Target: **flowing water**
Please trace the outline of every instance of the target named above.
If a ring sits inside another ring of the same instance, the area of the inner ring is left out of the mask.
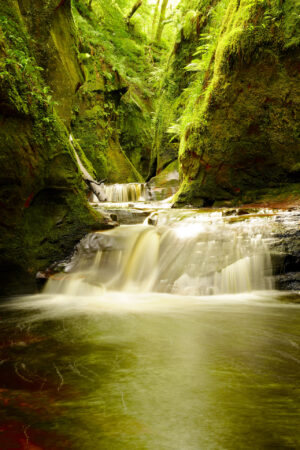
[[[143,202],[148,201],[160,201],[175,194],[179,187],[172,186],[168,186],[159,188],[154,186],[149,185],[146,183],[138,183],[116,184],[106,184],[102,183],[99,188],[101,191],[101,195],[105,200],[106,202],[113,203]],[[92,194],[91,202],[98,203],[98,199],[95,194]]]
[[[169,450],[244,449],[300,449],[300,336],[299,293],[284,293],[274,290],[270,246],[276,231],[276,214],[268,210],[245,218],[223,216],[222,211],[206,212],[168,209],[159,206],[141,224],[123,225],[113,230],[92,233],[83,238],[70,259],[61,264],[62,271],[50,278],[42,294],[13,299],[1,307],[2,342],[0,403],[2,407],[0,427],[0,449],[138,449]]]
[[[150,192],[145,183],[128,183],[126,184],[102,184],[103,195],[106,201],[114,203],[125,202],[131,202],[144,201],[150,199]],[[98,200],[94,194],[92,200],[94,202],[98,202]]]

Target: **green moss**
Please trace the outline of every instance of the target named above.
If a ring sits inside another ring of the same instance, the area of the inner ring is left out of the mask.
[[[150,184],[156,187],[167,187],[167,186],[179,188],[178,161],[176,160],[171,163],[166,167],[157,175],[150,180]]]
[[[184,39],[190,39],[191,35],[195,32],[195,25],[197,18],[198,15],[196,11],[192,10],[190,10],[185,14],[183,26],[182,32],[183,30],[183,35]]]
[[[23,245],[30,271],[34,272],[38,269],[43,269],[47,267],[54,261],[61,259],[71,252],[75,243],[79,241],[83,235],[92,230],[103,229],[105,223],[102,216],[88,206],[81,192],[77,191],[62,191],[54,189],[46,189],[39,192],[34,199],[30,207],[25,211],[23,219],[24,240]],[[64,237],[62,240],[62,233]]]
[[[181,136],[179,156],[182,176],[184,180],[183,185],[177,197],[178,202],[198,202],[199,197],[208,204],[214,201],[228,200],[239,201],[252,191],[257,193],[266,186],[273,189],[277,186],[287,186],[296,181],[297,167],[299,160],[299,134],[297,130],[297,116],[299,112],[299,92],[297,88],[299,81],[296,68],[299,51],[295,40],[299,35],[296,31],[295,13],[297,8],[295,3],[288,2],[284,6],[276,0],[264,1],[260,0],[228,1],[221,0],[215,9],[220,11],[226,5],[226,13],[221,17],[217,12],[215,16],[216,21],[208,24],[211,33],[215,33],[215,49],[204,65],[202,55],[197,79],[191,87],[190,101],[181,118]],[[218,30],[213,28],[220,21]],[[202,69],[206,68],[205,77]],[[211,51],[207,48],[206,55]]]
[[[77,139],[87,158],[93,166],[97,178],[120,182],[141,180],[140,171],[145,176],[148,170],[150,155],[151,123],[151,95],[147,75],[152,69],[145,51],[145,42],[134,33],[134,29],[128,28],[125,22],[123,13],[117,3],[101,2],[95,3],[91,12],[81,0],[76,0],[73,8],[80,39],[80,50],[86,74],[86,83],[80,88],[77,104],[74,110],[72,121],[72,132]],[[117,170],[116,161],[120,162],[122,170]],[[116,154],[112,156],[111,148],[115,148]]]
[[[0,268],[5,270],[6,277],[9,278],[9,271],[17,270],[23,274],[22,279],[34,280],[35,271],[43,269],[55,259],[66,257],[76,242],[89,230],[108,226],[108,219],[96,213],[89,208],[85,194],[86,188],[78,169],[74,155],[69,143],[68,133],[56,110],[56,106],[49,87],[46,83],[36,56],[36,49],[30,33],[30,11],[18,9],[16,1],[11,0],[7,3],[0,5],[1,30],[0,37],[0,118],[2,126],[0,128],[0,202],[1,208],[0,231]],[[49,23],[43,22],[48,28],[44,33],[49,34],[49,27],[55,29],[53,14],[54,10],[49,2],[42,11],[42,21],[49,14]],[[63,9],[64,13],[70,14],[70,9]],[[7,281],[3,279],[1,289]],[[66,83],[66,91],[71,87]],[[31,290],[34,285],[30,282]]]
[[[216,38],[210,32],[211,27],[215,28],[220,27],[220,22],[224,12],[224,6],[228,1],[205,0],[189,1],[182,2],[182,27],[178,35],[171,53],[168,58],[162,83],[159,101],[156,108],[154,141],[152,155],[152,163],[156,161],[156,170],[160,170],[169,162],[175,159],[178,154],[180,138],[186,127],[191,121],[195,108],[195,104],[202,92],[202,83],[216,44]],[[201,55],[201,68],[198,67],[199,55]],[[204,64],[204,54],[206,55]]]
[[[109,142],[109,146],[107,152],[107,158],[109,162],[108,174],[107,175],[109,181],[113,183],[118,183],[143,182],[143,179],[121,149],[117,136],[112,136]]]

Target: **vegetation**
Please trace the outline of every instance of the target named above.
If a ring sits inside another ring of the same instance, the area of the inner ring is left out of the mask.
[[[93,177],[111,182],[128,182],[155,179],[160,183],[179,166],[181,186],[176,198],[176,205],[218,205],[226,203],[253,202],[264,196],[279,195],[278,190],[296,195],[300,171],[299,148],[299,0],[57,0],[25,2],[10,0],[0,5],[0,37],[1,175],[2,241],[0,245],[3,265],[16,264],[20,259],[31,273],[66,253],[66,246],[62,245],[57,253],[54,249],[63,237],[69,249],[85,230],[95,226],[107,226],[106,219],[92,212],[87,205],[86,193],[69,140],[69,133],[73,135],[80,158]],[[52,206],[51,220],[42,203],[48,201]],[[59,229],[52,217],[58,217]],[[57,216],[54,209],[57,196]],[[37,220],[38,210],[42,219]]]
[[[270,188],[296,181],[297,164],[299,160],[299,138],[296,115],[299,107],[298,77],[295,64],[298,51],[299,19],[297,25],[294,20],[299,9],[299,3],[286,1],[284,5],[277,1],[262,1],[258,0],[253,2],[219,1],[214,8],[214,22],[208,23],[206,31],[209,38],[207,44],[197,49],[197,54],[205,54],[199,60],[193,61],[187,68],[197,70],[198,76],[190,96],[190,102],[181,119],[182,126],[179,153],[184,180],[179,198],[184,202],[197,198],[205,204],[212,204],[215,200],[254,201],[266,187]],[[294,28],[293,37],[285,32],[293,24]]]

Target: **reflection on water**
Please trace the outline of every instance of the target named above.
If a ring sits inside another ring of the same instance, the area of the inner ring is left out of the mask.
[[[299,421],[300,417],[300,296],[272,291],[269,251],[267,241],[272,233],[272,218],[254,217],[242,222],[225,219],[219,214],[198,214],[192,211],[180,212],[167,211],[159,213],[157,227],[146,225],[126,226],[107,232],[90,234],[83,240],[62,274],[54,276],[43,294],[14,299],[1,306],[0,449],[156,450],[257,449],[300,449]]]
[[[43,449],[204,449],[297,449],[300,444],[299,422],[300,416],[299,381],[299,328],[300,324],[299,305],[283,303],[275,300],[274,293],[246,294],[242,296],[192,297],[186,302],[184,298],[165,294],[123,295],[112,293],[98,301],[94,298],[41,295],[16,301],[2,323],[1,402],[3,408],[1,416],[0,448],[28,448],[19,446],[5,447],[4,443],[9,437],[14,444],[17,439]]]

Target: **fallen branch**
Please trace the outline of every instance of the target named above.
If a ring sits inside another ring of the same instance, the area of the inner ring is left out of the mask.
[[[142,5],[143,1],[144,0],[137,0],[135,4],[133,6],[130,12],[127,16],[125,20],[128,25],[130,21],[130,20],[132,17],[140,7]]]
[[[104,180],[98,181],[94,180],[87,170],[86,170],[81,161],[79,157],[75,148],[73,139],[71,135],[70,134],[69,140],[73,148],[77,162],[78,165],[82,175],[83,179],[85,182],[96,196],[100,202],[108,201],[107,200],[106,196],[102,185],[103,185]]]
[[[94,181],[95,184],[100,185],[106,182],[107,180],[108,179],[104,179],[99,181]]]

